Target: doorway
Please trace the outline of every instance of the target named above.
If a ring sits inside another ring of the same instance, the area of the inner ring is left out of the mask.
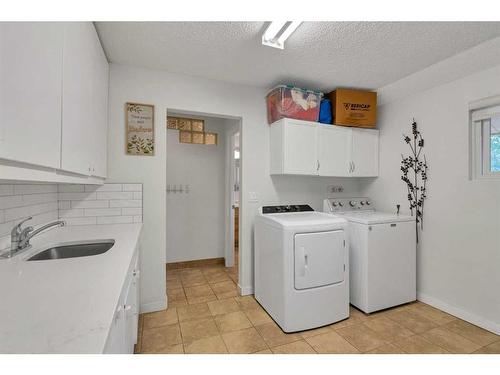
[[[166,230],[167,244],[166,251],[167,293],[169,306],[188,303],[198,303],[238,295],[238,288],[239,212],[239,194],[241,173],[240,130],[240,119],[169,109],[167,113],[168,123],[166,149],[167,156],[166,171]]]

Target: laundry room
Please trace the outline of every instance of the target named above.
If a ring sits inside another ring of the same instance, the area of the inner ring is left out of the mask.
[[[0,354],[129,354],[124,361],[175,361],[193,366],[192,355],[210,354],[219,356],[198,356],[202,367],[214,357],[259,364],[268,353],[289,366],[288,357],[314,364],[315,358],[363,358],[366,362],[383,358],[414,360],[416,353],[454,361],[497,361],[500,357],[500,236],[500,54],[500,22],[462,14],[436,21],[424,15],[412,20],[403,14],[355,21],[341,18],[322,21],[301,14],[271,13],[237,21],[237,15],[219,16],[200,6],[189,18],[158,19],[137,9],[137,18],[106,19],[89,5],[87,19],[77,19],[61,13],[60,19],[15,16],[0,20],[1,99],[0,153]]]

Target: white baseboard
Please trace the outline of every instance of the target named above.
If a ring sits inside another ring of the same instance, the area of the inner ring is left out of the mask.
[[[238,285],[238,289],[241,296],[250,295],[254,294],[254,291],[252,286],[241,286],[239,283]]]
[[[166,299],[158,301],[142,304],[141,303],[140,312],[142,313],[146,313],[164,310],[167,308],[167,303]]]
[[[457,317],[482,328],[498,335],[500,335],[500,324],[494,322],[483,318],[477,315],[464,310],[455,306],[450,305],[442,301],[431,296],[427,295],[423,293],[417,292],[417,298],[418,300],[441,310]]]

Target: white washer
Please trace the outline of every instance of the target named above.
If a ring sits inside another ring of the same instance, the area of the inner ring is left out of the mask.
[[[370,200],[366,198],[349,198],[341,199],[332,198],[324,200],[324,212],[347,219],[349,223],[350,292],[350,303],[366,313],[370,313],[416,300],[416,235],[415,218],[410,216],[380,212],[373,209]]]
[[[290,206],[264,206],[255,221],[255,298],[285,332],[293,332],[315,328],[348,318],[349,314],[349,266],[346,229],[348,224],[346,220],[315,211],[309,205],[292,205]]]

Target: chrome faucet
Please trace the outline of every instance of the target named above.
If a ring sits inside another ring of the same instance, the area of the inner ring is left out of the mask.
[[[67,223],[64,221],[55,221],[42,226],[35,230],[31,225],[23,229],[21,225],[27,221],[32,219],[32,217],[28,217],[19,223],[12,229],[11,234],[11,245],[10,252],[7,257],[11,257],[21,251],[29,249],[31,246],[29,242],[31,238],[35,236],[41,232],[51,227],[56,226],[63,226]]]

